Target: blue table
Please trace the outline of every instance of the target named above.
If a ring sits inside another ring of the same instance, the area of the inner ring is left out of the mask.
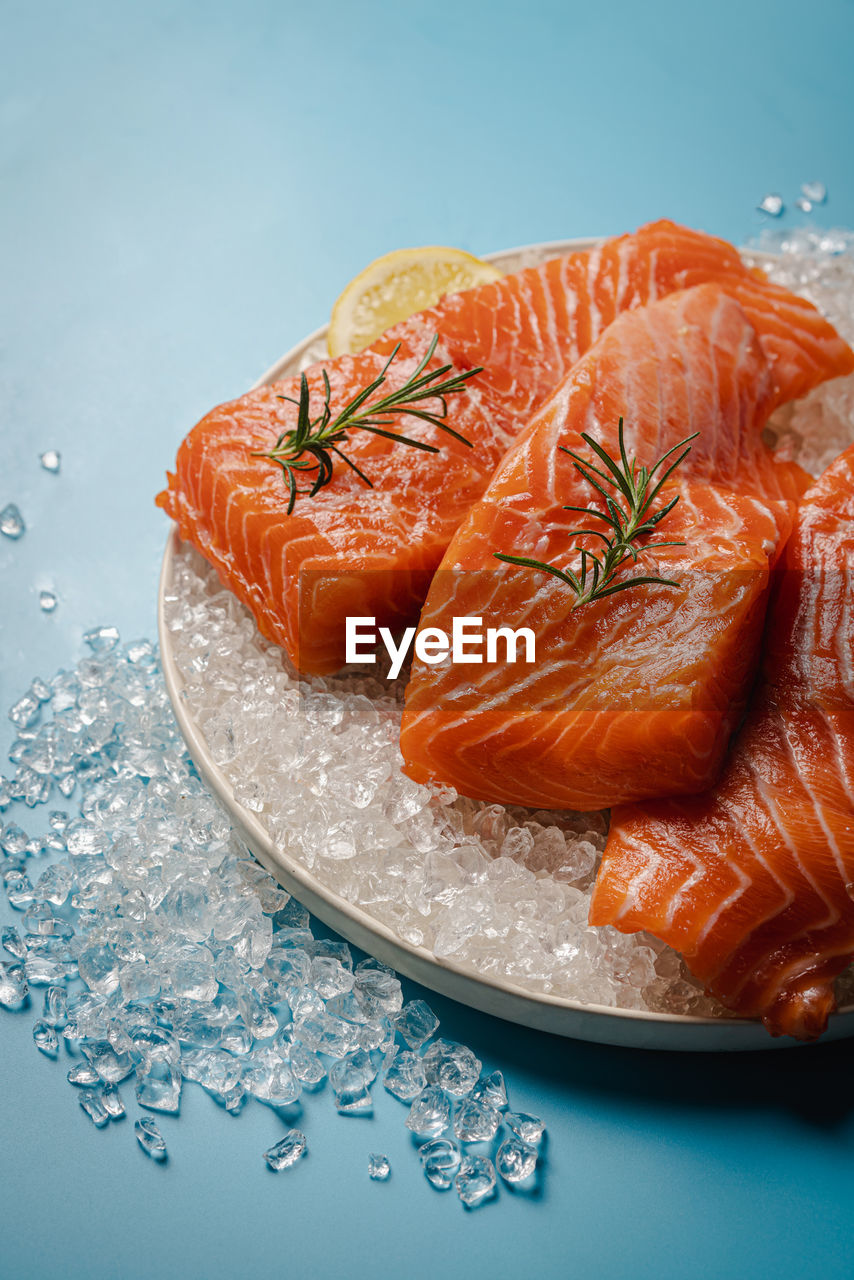
[[[779,191],[791,206],[803,180],[826,181],[831,201],[814,215],[828,224],[854,225],[852,47],[854,8],[843,0],[812,8],[792,3],[516,4],[436,0],[431,6],[331,0],[320,11],[280,0],[132,5],[93,0],[25,6],[9,2],[0,31],[0,178],[2,439],[0,505],[16,500],[29,527],[19,543],[0,538],[2,706],[30,682],[76,660],[83,629],[114,621],[126,637],[153,633],[156,580],[167,524],[151,503],[181,436],[209,406],[239,392],[300,336],[323,321],[340,287],[373,256],[399,245],[446,242],[479,252],[530,241],[622,230],[663,213],[742,241],[763,223],[754,207],[766,191]],[[165,1169],[143,1159],[126,1123],[98,1133],[77,1107],[60,1066],[39,1056],[30,1039],[31,1018],[0,1015],[0,1274],[23,1277],[405,1276],[687,1277],[851,1276],[849,1226],[854,1182],[853,1045],[731,1057],[629,1053],[531,1034],[435,998],[445,1034],[471,1043],[489,1066],[504,1068],[517,1107],[544,1116],[550,1133],[543,1185],[471,1213],[424,1182],[395,1101],[382,1093],[374,1120],[340,1119],[322,1094],[306,1107],[311,1156],[293,1175],[268,1175],[259,1156],[282,1131],[276,1116],[255,1104],[235,1121],[198,1089],[187,1090],[181,1119],[161,1122],[172,1156]],[[367,1181],[367,1151],[387,1151],[395,1172],[387,1185]],[[64,455],[58,478],[40,469],[37,454],[52,447]],[[60,599],[54,615],[40,612],[37,592],[50,586]]]

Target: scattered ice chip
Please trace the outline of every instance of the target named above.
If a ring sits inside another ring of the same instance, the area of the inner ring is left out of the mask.
[[[373,1101],[370,1086],[361,1081],[351,1080],[337,1087],[333,1087],[333,1096],[336,1108],[340,1114],[352,1114],[363,1115],[371,1113],[373,1109]]]
[[[496,1134],[501,1120],[501,1113],[488,1102],[482,1099],[465,1098],[461,1102],[454,1117],[454,1133],[459,1140],[466,1143],[488,1141]]]
[[[89,1088],[100,1084],[100,1078],[92,1065],[88,1062],[79,1062],[67,1072],[67,1078],[68,1082],[75,1086]]]
[[[55,1028],[64,1026],[68,1019],[67,1002],[67,992],[64,986],[54,985],[48,987],[45,992],[44,1002],[43,1019],[48,1025]]]
[[[299,1043],[295,1043],[291,1048],[289,1054],[289,1065],[294,1076],[305,1088],[312,1089],[320,1085],[326,1076],[326,1070],[323,1064],[316,1054]]]
[[[501,1070],[495,1070],[487,1076],[482,1076],[474,1085],[471,1092],[472,1099],[478,1099],[489,1103],[494,1107],[500,1110],[505,1110],[508,1105],[508,1098],[504,1078]]]
[[[475,1207],[494,1194],[496,1189],[496,1174],[492,1161],[485,1157],[466,1155],[462,1159],[455,1181],[456,1190],[463,1203],[468,1207]]]
[[[56,1057],[58,1053],[59,1041],[55,1028],[43,1020],[39,1020],[33,1026],[32,1034],[35,1045],[46,1056]]]
[[[213,1006],[201,1002],[196,1008],[187,1009],[173,1019],[172,1026],[172,1033],[179,1042],[202,1047],[212,1048],[221,1042],[222,1029],[211,1013]]]
[[[539,1118],[522,1113],[507,1112],[504,1118],[505,1125],[524,1142],[531,1145],[539,1144],[545,1130],[545,1125]]]
[[[120,637],[118,629],[113,626],[104,626],[88,630],[82,638],[96,656],[100,657],[109,653],[118,645]]]
[[[65,831],[67,851],[74,857],[95,857],[106,853],[110,845],[110,838],[105,830],[92,822],[83,820],[73,820]],[[97,962],[106,964],[111,950],[110,944],[97,941],[92,946],[93,955],[100,950],[105,953]]]
[[[440,1084],[443,1089],[455,1096],[464,1096],[470,1092],[480,1076],[482,1064],[468,1047],[453,1041],[440,1039],[431,1044],[423,1056],[423,1062],[428,1081]]]
[[[264,1158],[270,1168],[277,1172],[295,1165],[307,1152],[307,1141],[305,1135],[297,1129],[290,1129],[282,1139],[264,1153]]]
[[[356,967],[354,977],[354,989],[356,997],[368,1015],[373,1016],[380,1014],[393,1015],[400,1011],[403,1001],[401,986],[396,974],[386,966],[372,959],[368,959],[359,963]]]
[[[510,1184],[523,1181],[533,1173],[536,1167],[538,1155],[536,1148],[513,1135],[509,1137],[501,1144],[496,1155],[495,1166],[501,1177]]]
[[[243,1078],[246,1089],[260,1101],[273,1106],[285,1106],[297,1100],[301,1091],[299,1082],[294,1078],[287,1062],[271,1046],[257,1048],[248,1056]]]
[[[223,1103],[235,1096],[235,1089],[244,1092],[242,1082],[243,1067],[241,1063],[230,1054],[218,1049],[200,1049],[190,1051],[182,1055],[180,1066],[184,1078],[195,1081]]]
[[[9,903],[15,910],[24,911],[35,899],[35,893],[28,876],[23,873],[10,876],[6,881],[5,888]]]
[[[301,987],[307,983],[312,961],[305,951],[299,948],[273,948],[264,963],[263,972],[266,977],[284,992],[290,987]]]
[[[328,956],[316,956],[311,962],[309,978],[310,985],[325,1000],[329,999],[352,989],[354,984],[354,976],[349,970],[345,969],[336,958]]]
[[[369,1020],[358,1027],[358,1041],[360,1048],[370,1052],[376,1050],[381,1051],[385,1056],[394,1044],[394,1030],[389,1019],[383,1018]]]
[[[47,471],[55,474],[59,472],[61,463],[61,454],[52,448],[41,453],[40,458],[41,467]]]
[[[35,725],[39,718],[41,709],[41,702],[30,688],[8,711],[9,718],[19,730],[26,730]]]
[[[368,1170],[370,1179],[376,1181],[387,1181],[391,1172],[391,1168],[389,1160],[385,1154],[372,1153],[369,1155]]]
[[[773,193],[768,193],[763,197],[758,206],[760,211],[773,217],[780,217],[784,211],[785,206],[782,198],[779,194]]]
[[[420,1049],[435,1033],[439,1026],[439,1020],[426,1002],[416,999],[405,1004],[398,1015],[393,1020],[395,1028],[410,1048],[414,1050]]]
[[[324,1012],[313,1015],[296,1017],[296,1011],[294,1011],[299,1038],[306,1047],[339,1059],[343,1058],[355,1049],[358,1043],[358,1028],[353,1024],[336,1016]]]
[[[23,919],[24,928],[28,934],[64,939],[68,939],[74,935],[73,926],[65,920],[56,916],[50,904],[46,902],[38,902],[31,905],[25,913]]]
[[[181,1052],[179,1044],[172,1032],[159,1025],[142,1023],[130,1027],[129,1036],[133,1052],[141,1060],[143,1071],[154,1063],[166,1063],[176,1066],[179,1061]]]
[[[347,943],[341,940],[326,938],[313,939],[310,949],[313,956],[321,956],[336,959],[348,972],[353,972],[353,962],[351,949]]]
[[[56,863],[46,868],[37,881],[35,887],[37,897],[41,900],[50,903],[54,906],[61,906],[67,901],[72,883],[72,877],[69,868],[60,863]]]
[[[26,948],[17,930],[14,926],[6,926],[0,935],[0,943],[6,951],[18,960],[22,960],[26,958]]]
[[[58,598],[56,593],[52,590],[46,588],[39,591],[39,606],[42,611],[46,613],[51,613],[56,610],[58,603]]]
[[[403,1051],[395,1056],[386,1068],[383,1079],[385,1089],[401,1100],[410,1101],[423,1091],[427,1084],[427,1080],[421,1058],[413,1052]]]
[[[450,1104],[443,1090],[436,1085],[429,1085],[413,1101],[406,1123],[407,1127],[418,1136],[427,1137],[437,1137],[446,1131],[450,1122]]]
[[[419,1152],[425,1175],[432,1185],[439,1190],[449,1189],[460,1166],[461,1154],[458,1146],[452,1139],[436,1138],[425,1143],[420,1147]]]
[[[10,962],[0,961],[0,1005],[9,1009],[16,1010],[22,1006],[28,995],[28,983],[24,965],[18,962]]]
[[[25,965],[27,980],[30,986],[47,986],[61,983],[74,974],[74,962],[70,952],[66,951],[55,956],[44,950],[34,940],[30,947]]]
[[[242,1018],[238,1017],[221,1032],[220,1047],[235,1055],[247,1055],[251,1049],[253,1044],[253,1038],[243,1022]]]
[[[50,687],[45,681],[36,676],[31,683],[31,691],[42,703],[49,702],[52,696],[52,692]]]
[[[96,943],[83,951],[79,957],[78,962],[80,975],[90,989],[109,996],[119,985],[120,963],[113,947],[109,944],[100,944]]]
[[[357,1085],[370,1085],[376,1077],[377,1072],[369,1054],[363,1050],[357,1050],[345,1058],[334,1063],[331,1068],[329,1074],[330,1084],[335,1091],[348,1089]]]
[[[821,204],[825,202],[827,198],[827,190],[825,184],[821,182],[806,182],[801,185],[801,192],[804,198],[812,204]]]
[[[180,1108],[182,1078],[180,1070],[169,1063],[152,1062],[147,1070],[137,1069],[137,1078],[136,1096],[140,1105],[153,1110],[177,1113]]]
[[[18,540],[24,533],[26,528],[24,520],[18,507],[13,503],[8,503],[0,512],[0,533],[11,539]]]
[[[81,1046],[81,1050],[104,1083],[117,1083],[124,1079],[134,1071],[136,1065],[133,1056],[127,1052],[118,1052],[108,1039],[84,1042]]]
[[[153,1119],[146,1117],[135,1122],[134,1129],[135,1135],[141,1148],[148,1156],[157,1161],[164,1161],[167,1156],[167,1149],[165,1141],[156,1123]]]
[[[242,1084],[237,1085],[225,1095],[221,1095],[222,1104],[229,1113],[235,1115],[241,1111],[249,1095]]]
[[[100,1128],[105,1126],[109,1122],[110,1114],[104,1103],[101,1089],[86,1089],[81,1092],[79,1099],[80,1106],[87,1114],[95,1125]]]
[[[278,1028],[278,1022],[275,1015],[255,989],[251,987],[246,987],[238,995],[238,1005],[245,1025],[254,1038],[262,1040],[267,1039],[274,1035]]]
[[[123,1101],[119,1092],[115,1085],[107,1085],[101,1091],[101,1100],[111,1119],[120,1119],[126,1114],[126,1110]]]
[[[803,212],[810,213],[813,209],[813,202],[803,196],[799,196],[795,201],[796,207]]]

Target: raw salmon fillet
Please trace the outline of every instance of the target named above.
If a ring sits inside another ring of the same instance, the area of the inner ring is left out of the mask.
[[[766,280],[761,270],[748,270],[735,247],[728,242],[666,220],[657,220],[631,233],[609,239],[593,250],[577,252],[507,276],[498,281],[442,299],[441,304],[412,318],[416,330],[438,331],[449,360],[460,367],[484,366],[477,385],[495,415],[515,433],[551,395],[558,383],[618,315],[682,289],[715,281],[724,282],[761,332],[763,348],[772,368],[772,407],[804,395],[844,364],[846,372],[854,368],[851,354],[830,324],[804,299]],[[389,340],[377,344],[377,349],[389,350]]]
[[[331,673],[345,661],[344,621],[347,616],[368,616],[391,628],[416,619],[434,573],[461,519],[482,493],[506,449],[570,367],[618,313],[702,280],[723,279],[762,328],[762,341],[771,365],[769,405],[801,395],[852,357],[831,327],[810,304],[749,273],[730,244],[662,221],[587,252],[573,254],[452,297],[396,327],[368,352],[323,362],[331,377],[333,412],[376,376],[397,342],[403,344],[382,393],[401,384],[437,333],[440,339],[432,367],[449,363],[459,372],[484,364],[484,370],[448,403],[448,423],[472,442],[469,450],[436,429],[402,415],[395,429],[439,446],[441,453],[431,456],[354,430],[345,451],[371,477],[371,490],[341,463],[331,484],[313,498],[301,497],[290,515],[280,468],[252,452],[268,450],[295,421],[296,408],[279,397],[299,394],[295,378],[258,390],[213,410],[189,434],[179,449],[175,471],[157,500],[235,594],[252,610],[262,634],[283,647],[304,672]],[[320,366],[309,373],[313,415],[322,408]]]
[[[854,958],[854,518],[854,446],[841,455],[804,496],[784,556],[769,616],[761,678],[748,716],[719,784],[705,796],[616,808],[591,907],[591,924],[610,924],[624,932],[648,930],[682,953],[692,971],[727,1008],[763,1019],[771,1033],[811,1040],[822,1032],[835,1005],[832,981]]]
[[[478,665],[414,663],[400,736],[406,772],[417,781],[440,781],[473,798],[545,808],[593,809],[644,797],[696,793],[714,782],[754,673],[772,566],[789,534],[796,501],[809,479],[797,465],[774,459],[760,435],[787,373],[783,357],[772,365],[742,306],[718,286],[706,284],[619,317],[577,365],[502,461],[487,491],[463,521],[431,586],[420,624],[451,633],[454,617],[476,617],[484,628],[529,628],[536,636],[536,662],[495,660]],[[660,496],[661,507],[676,490],[682,496],[656,536],[687,544],[649,553],[623,576],[651,573],[680,583],[678,588],[645,584],[575,608],[570,588],[541,571],[496,562],[495,551],[533,557],[564,569],[578,565],[576,529],[592,523],[564,505],[588,506],[597,495],[559,445],[589,456],[582,430],[618,458],[618,421],[624,416],[626,451],[648,466],[688,434],[699,432],[686,459]]]

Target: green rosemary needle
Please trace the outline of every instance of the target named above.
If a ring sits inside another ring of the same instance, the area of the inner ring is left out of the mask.
[[[286,513],[292,514],[298,496],[304,494],[312,497],[333,479],[335,456],[351,468],[368,487],[373,487],[371,480],[343,450],[351,430],[363,430],[429,453],[439,453],[438,447],[386,429],[394,425],[394,415],[408,414],[434,425],[470,448],[472,443],[444,421],[448,411],[447,397],[462,390],[467,381],[483,370],[479,367],[460,373],[452,373],[452,365],[447,364],[425,373],[439,341],[435,334],[427,351],[409,378],[398,388],[365,407],[367,401],[384,384],[389,369],[401,347],[397,344],[377,377],[360,391],[333,417],[330,403],[331,389],[326,369],[321,370],[324,389],[323,407],[318,416],[311,419],[308,384],[305,374],[301,374],[299,400],[286,396],[277,397],[298,405],[296,426],[283,432],[272,450],[252,453],[256,457],[267,458],[281,467],[290,494]],[[304,475],[313,477],[310,486],[300,488],[297,481]],[[440,403],[433,409],[421,408],[421,401],[436,400]]]
[[[604,500],[605,508],[567,506],[563,508],[603,522],[607,530],[583,528],[573,530],[569,537],[594,537],[601,540],[603,547],[598,554],[579,545],[573,547],[581,554],[577,571],[559,569],[553,565],[530,558],[501,553],[493,553],[499,560],[548,573],[562,581],[574,591],[577,597],[574,607],[644,583],[678,587],[678,582],[655,575],[640,575],[614,582],[617,572],[628,558],[635,564],[643,552],[667,546],[685,546],[681,541],[644,541],[673,509],[680,498],[678,494],[658,510],[652,511],[653,505],[665,482],[691,450],[689,442],[700,433],[694,433],[674,445],[649,469],[628,458],[625,446],[623,417],[618,424],[620,459],[616,460],[586,432],[581,437],[599,458],[605,470],[571,450],[558,446],[573,459],[573,464],[584,480],[595,488]],[[657,475],[661,468],[680,450],[679,455]]]

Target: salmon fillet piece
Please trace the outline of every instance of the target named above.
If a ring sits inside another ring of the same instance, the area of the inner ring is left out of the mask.
[[[454,617],[478,617],[483,628],[529,628],[537,638],[535,662],[482,661],[480,665],[414,663],[400,735],[406,772],[417,781],[441,781],[476,799],[546,808],[594,809],[650,796],[696,793],[715,781],[754,673],[772,566],[790,533],[796,503],[809,478],[796,464],[775,459],[760,438],[785,370],[781,359],[772,367],[742,306],[717,285],[704,285],[619,317],[580,361],[504,458],[484,496],[465,517],[431,586],[420,624],[451,633]],[[677,491],[682,495],[657,536],[686,543],[649,553],[623,576],[651,573],[680,583],[678,588],[646,584],[574,608],[575,596],[565,584],[532,568],[504,565],[494,558],[495,551],[532,557],[565,570],[578,564],[576,529],[591,522],[565,506],[587,507],[598,496],[560,446],[589,455],[582,430],[618,458],[618,423],[624,416],[626,452],[648,466],[693,431],[700,435],[660,499],[661,506]]]
[[[346,616],[377,616],[378,625],[394,626],[419,612],[433,572],[448,542],[448,511],[464,511],[480,494],[503,448],[475,390],[465,390],[453,399],[452,426],[474,444],[471,449],[432,426],[405,416],[398,430],[441,448],[441,454],[426,454],[364,432],[354,432],[346,452],[373,481],[370,489],[343,464],[331,484],[312,498],[299,497],[291,515],[286,514],[288,494],[280,469],[254,453],[271,449],[281,432],[296,423],[297,408],[279,397],[300,395],[298,378],[257,389],[212,411],[184,439],[168,489],[156,499],[178,523],[179,532],[214,566],[223,582],[250,608],[263,635],[285,648],[297,668],[315,673],[336,671],[343,662]],[[333,415],[381,372],[387,358],[371,351],[327,361]],[[398,358],[390,365],[382,393],[402,387],[421,356],[406,346],[405,338]],[[324,392],[319,366],[306,371],[313,415],[321,411]]]
[[[750,321],[759,329],[772,374],[771,409],[805,394],[828,377],[854,369],[854,357],[832,327],[804,298],[766,280],[762,271],[747,269],[733,244],[667,220],[657,220],[630,233],[608,239],[592,250],[573,253],[509,275],[498,281],[443,298],[438,306],[414,316],[412,326],[439,332],[449,360],[460,368],[485,367],[477,385],[496,417],[516,433],[552,394],[558,383],[618,315],[695,285],[719,281],[741,302]],[[390,350],[389,340],[381,341],[376,349]]]
[[[732,245],[663,221],[587,252],[573,254],[455,296],[395,327],[367,352],[323,362],[331,380],[333,413],[375,377],[398,342],[401,346],[382,393],[402,383],[438,333],[439,344],[430,367],[449,364],[460,372],[485,365],[463,393],[449,399],[447,423],[472,442],[469,450],[435,428],[402,415],[394,429],[441,448],[434,456],[353,431],[346,452],[373,481],[370,490],[341,463],[331,483],[313,498],[300,497],[292,514],[287,515],[287,492],[278,466],[252,453],[267,451],[296,420],[296,408],[281,396],[298,397],[298,380],[288,379],[217,407],[193,428],[180,447],[175,468],[157,502],[216,569],[222,581],[252,610],[261,633],[286,649],[297,668],[319,675],[337,670],[345,660],[344,618],[367,615],[392,628],[414,620],[453,534],[469,507],[481,496],[504,452],[571,366],[618,313],[702,280],[724,279],[762,329],[762,341],[772,367],[768,404],[799,396],[854,358],[826,321],[809,303],[767,283],[745,268]],[[312,414],[321,411],[322,386],[319,365],[309,372]]]
[[[739,1013],[762,1018],[771,1033],[807,1040],[820,1036],[835,1005],[832,981],[854,958],[854,528],[854,446],[841,455],[804,496],[781,565],[769,614],[761,676],[749,713],[718,785],[704,796],[616,808],[590,911],[591,924],[609,924],[626,933],[647,929],[683,954],[691,970],[724,1005]]]

